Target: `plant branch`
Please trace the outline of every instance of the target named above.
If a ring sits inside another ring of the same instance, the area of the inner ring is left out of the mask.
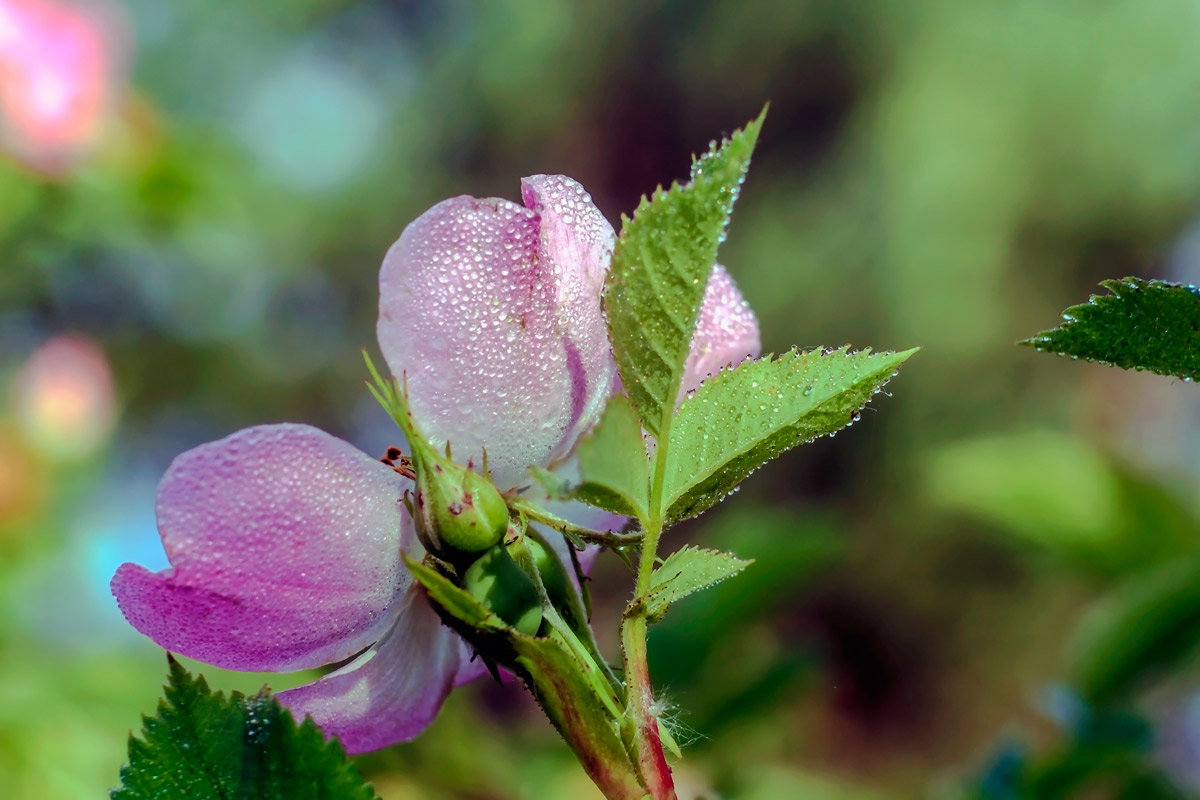
[[[656,708],[649,674],[647,644],[648,622],[645,605],[641,600],[649,590],[657,559],[657,546],[663,527],[662,502],[670,423],[669,419],[660,430],[659,442],[654,455],[654,468],[651,485],[650,518],[646,521],[633,602],[627,607],[622,626],[622,641],[627,692],[628,717],[631,728],[633,751],[646,788],[652,800],[677,800],[670,768],[666,761],[659,730],[659,718]]]

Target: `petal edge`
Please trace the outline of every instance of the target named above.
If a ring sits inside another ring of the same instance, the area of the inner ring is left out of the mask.
[[[157,574],[127,563],[113,577],[112,590],[123,613],[133,626],[166,648],[228,669],[284,671],[313,667],[345,659],[376,641],[391,625],[394,605],[412,581],[399,559],[402,542],[411,524],[399,501],[405,484],[391,469],[326,433],[310,426],[284,424],[249,428],[178,456],[160,483],[157,507],[160,533],[172,567]]]
[[[350,754],[371,751],[414,738],[432,722],[455,683],[464,650],[460,638],[443,624],[420,588],[413,585],[406,596],[395,625],[380,642],[351,663],[313,683],[279,693],[277,697],[301,720],[307,714],[330,736],[336,735]]]

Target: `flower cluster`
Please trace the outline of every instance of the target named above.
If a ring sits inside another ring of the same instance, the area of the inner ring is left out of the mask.
[[[255,671],[291,671],[350,661],[316,681],[278,695],[299,716],[310,715],[351,752],[367,751],[415,736],[431,721],[450,689],[479,676],[485,669],[465,641],[444,625],[402,561],[402,551],[419,558],[423,548],[403,498],[412,480],[331,435],[306,425],[282,424],[249,428],[180,455],[161,481],[157,503],[159,530],[172,567],[158,574],[128,563],[114,575],[112,590],[130,623],[165,648],[221,667]],[[574,445],[596,421],[618,384],[601,300],[615,234],[582,187],[567,177],[541,175],[522,181],[523,206],[501,199],[452,198],[436,205],[409,225],[384,258],[380,276],[379,347],[393,375],[405,377],[412,416],[435,448],[449,443],[458,462],[486,468],[493,483],[508,495],[536,492],[528,473],[532,465],[571,474]],[[758,324],[726,272],[718,265],[712,269],[686,367],[684,387],[695,388],[705,376],[759,352]],[[593,507],[545,500],[559,515],[586,527],[611,529],[623,522]],[[551,536],[561,558],[568,557],[562,536]]]

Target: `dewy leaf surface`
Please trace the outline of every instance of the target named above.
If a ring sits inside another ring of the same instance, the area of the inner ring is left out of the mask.
[[[605,297],[610,336],[620,376],[646,429],[657,436],[672,412],[706,284],[765,115],[765,110],[757,119],[694,162],[690,183],[656,190],[650,199],[643,198],[631,219],[623,217],[623,227],[614,249]]]
[[[1064,311],[1064,324],[1021,342],[1039,350],[1098,362],[1127,369],[1137,369],[1194,380],[1200,379],[1200,289],[1188,285],[1128,277],[1120,280],[1107,280],[1100,283],[1113,293],[1105,296],[1092,296],[1087,303],[1071,307]]]
[[[843,348],[833,351],[791,351],[774,360],[769,356],[717,374],[684,400],[672,425],[663,501],[667,521],[677,521],[695,515],[712,506],[761,465],[789,449],[825,434],[831,434],[854,422],[855,415],[916,349],[895,353],[852,352]]]
[[[662,617],[672,602],[707,588],[744,570],[753,561],[743,560],[731,554],[709,549],[686,546],[671,555],[654,571],[650,588],[644,599],[647,614],[651,620]]]
[[[336,740],[327,741],[310,718],[298,726],[289,712],[273,698],[263,694],[248,698],[236,692],[229,696],[211,692],[203,678],[195,678],[172,659],[168,685],[155,717],[145,717],[142,738],[129,737],[129,763],[121,769],[121,786],[111,791],[112,800],[230,800],[234,798],[255,798],[259,800],[378,800],[373,788],[365,782]]]
[[[600,421],[592,433],[581,441],[577,449],[583,482],[576,491],[576,496],[584,501],[611,511],[645,520],[649,503],[650,480],[646,446],[638,416],[627,396],[619,394],[611,398]]]

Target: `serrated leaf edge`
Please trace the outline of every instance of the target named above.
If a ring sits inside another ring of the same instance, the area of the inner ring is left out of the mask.
[[[649,617],[653,620],[661,619],[673,602],[700,592],[739,574],[754,563],[755,559],[743,559],[733,554],[712,548],[701,547],[692,545],[686,545],[666,558],[653,574],[658,575],[667,566],[672,558],[687,551],[703,553],[710,556],[717,556],[736,568],[706,583],[698,585],[678,597],[664,603],[661,609],[654,609],[655,598],[669,591],[672,583],[680,577],[682,570],[677,571],[675,575],[663,579],[660,583],[652,584],[650,590],[643,596],[633,602],[645,605]]]
[[[733,207],[740,194],[741,185],[745,179],[763,122],[769,108],[768,104],[756,118],[717,144],[716,140],[711,141],[707,152],[693,159],[689,179],[685,184],[675,180],[665,191],[660,183],[649,196],[643,195],[632,216],[621,214],[621,230],[614,247],[614,262],[616,252],[626,246],[627,238],[632,227],[638,224],[639,216],[654,203],[667,202],[672,195],[681,195],[709,178],[703,174],[703,164],[713,159],[739,135],[749,138],[749,150],[738,181],[732,189],[724,208],[723,221],[717,240],[718,246],[724,240]],[[626,392],[645,429],[655,436],[660,435],[662,425],[670,416],[674,399],[677,395],[687,357],[687,348],[683,350],[680,362],[671,368],[667,358],[654,347],[646,348],[665,365],[669,367],[674,379],[666,400],[660,403],[645,390],[640,375],[626,375],[622,364],[626,358],[612,333],[611,322],[609,332],[619,375],[626,388]],[[685,340],[690,342],[699,314],[705,290],[702,286],[691,309],[690,326],[677,325]],[[606,304],[619,278],[617,271],[611,270],[605,280],[603,299]],[[654,405],[655,415],[652,419],[646,412],[646,400]],[[663,317],[674,323],[672,315],[663,313]]]
[[[903,356],[896,363],[892,374],[878,383],[870,396],[853,414],[858,414],[867,407],[873,397],[883,392],[884,387],[898,374],[898,367],[921,348],[912,348],[902,351],[874,351],[869,347],[854,349],[850,344],[835,348],[812,348],[804,350],[794,347],[777,356],[773,352],[756,359],[748,359],[733,367],[725,368],[705,381],[695,390],[686,395],[680,409],[684,403],[693,402],[706,385],[717,381],[741,368],[768,360],[779,362],[789,357],[794,358],[821,351],[821,358],[838,355],[851,356],[861,356],[868,360],[890,356]],[[676,513],[678,501],[688,496],[688,488],[666,499],[666,519],[673,523],[695,515],[691,513],[681,516]],[[808,444],[824,435],[831,436],[851,426],[852,420],[843,427],[827,434],[818,434],[797,442],[772,456],[777,457],[788,450]],[[740,481],[724,493],[714,498],[713,502],[704,508],[710,508],[736,491]],[[751,470],[742,480],[757,471],[761,466]],[[715,471],[705,474],[705,479],[713,475]],[[808,413],[818,410],[819,405],[811,409]],[[693,487],[703,481],[693,481]]]
[[[1067,307],[1062,313],[1064,323],[1042,331],[1033,336],[1018,341],[1017,345],[1033,347],[1037,351],[1075,360],[1080,360],[1120,369],[1132,369],[1136,371],[1146,371],[1169,377],[1177,377],[1187,381],[1194,380],[1200,376],[1184,375],[1177,371],[1166,371],[1146,366],[1134,366],[1128,367],[1111,360],[1066,352],[1046,346],[1054,335],[1080,324],[1075,315],[1090,313],[1111,302],[1123,299],[1130,294],[1155,288],[1184,289],[1200,299],[1200,287],[1190,284],[1159,279],[1144,279],[1133,275],[1118,279],[1104,279],[1098,284],[1109,290],[1110,295],[1090,294],[1087,301]]]

